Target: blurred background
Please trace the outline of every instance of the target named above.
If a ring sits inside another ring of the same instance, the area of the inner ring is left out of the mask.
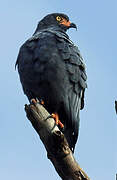
[[[85,107],[81,112],[80,133],[75,152],[75,158],[92,180],[114,180],[117,172],[117,116],[114,107],[114,102],[117,97],[117,82],[116,84],[117,71],[117,0],[102,0],[95,1],[91,0],[87,1],[76,0],[72,1],[64,0],[55,1],[43,0],[22,0],[18,1],[12,0],[11,1],[5,0],[1,2],[0,19],[0,44],[1,48],[0,57],[0,101],[0,115],[1,119],[0,128],[0,179],[5,180],[22,180],[26,179],[31,180],[41,179],[56,180],[60,179],[51,163],[47,158],[46,152],[38,136],[27,119],[24,110],[24,106],[28,101],[22,90],[17,70],[15,72],[15,63],[20,47],[34,32],[38,22],[46,15],[49,13],[60,12],[67,14],[72,22],[76,23],[78,27],[78,32],[71,28],[68,32],[71,39],[79,48],[86,64],[88,79],[88,88],[85,94]]]

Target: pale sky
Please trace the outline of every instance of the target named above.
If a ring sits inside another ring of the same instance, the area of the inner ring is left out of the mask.
[[[83,111],[81,111],[80,132],[79,139],[75,151],[75,158],[92,180],[115,180],[115,175],[117,172],[117,145],[116,141],[117,137],[117,115],[115,114],[114,103],[115,99],[117,99],[117,85],[116,81],[117,65],[117,0],[100,0],[96,1],[92,0],[87,1],[75,0],[74,1],[62,0],[57,1],[53,0],[34,0],[22,0],[18,1],[12,0],[5,0],[1,2],[0,19],[1,26],[0,31],[0,45],[2,49],[0,53],[1,55],[0,78],[1,85],[0,87],[1,95],[0,97],[1,101],[0,110],[1,117],[0,132],[0,180],[35,180],[37,179],[60,180],[51,163],[47,158],[46,152],[38,136],[25,116],[24,108],[24,104],[28,103],[27,99],[24,95],[20,83],[18,74],[14,67],[20,46],[26,40],[33,34],[39,20],[49,13],[60,12],[67,14],[72,22],[76,23],[78,27],[78,32],[71,28],[68,33],[72,41],[78,46],[85,61],[87,69],[88,81],[88,88],[85,95],[85,107]]]

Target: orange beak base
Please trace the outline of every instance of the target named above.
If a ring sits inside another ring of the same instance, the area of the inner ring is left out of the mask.
[[[59,23],[62,24],[68,28],[76,28],[77,30],[77,26],[73,23],[71,23],[71,22],[66,20],[66,19],[63,18],[61,22]]]

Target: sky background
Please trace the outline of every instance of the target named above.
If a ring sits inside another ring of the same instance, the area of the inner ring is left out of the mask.
[[[20,83],[18,74],[14,67],[20,46],[26,40],[33,34],[39,20],[49,13],[58,12],[62,12],[68,15],[71,21],[77,24],[79,30],[69,29],[68,33],[73,42],[78,46],[85,61],[87,69],[88,81],[88,88],[85,95],[85,107],[83,111],[81,111],[80,134],[75,151],[75,158],[92,180],[115,180],[115,175],[117,172],[117,116],[114,107],[114,102],[117,97],[117,25],[117,0],[100,0],[96,1],[92,0],[85,1],[77,0],[67,1],[69,0],[61,0],[57,1],[53,0],[22,0],[18,1],[14,0],[5,0],[0,3],[0,75],[0,120],[0,179],[3,180],[38,180],[44,179],[53,180],[58,180],[60,179],[49,160],[47,159],[46,152],[38,136],[27,119],[24,110],[24,104],[28,103],[27,99],[24,95]]]

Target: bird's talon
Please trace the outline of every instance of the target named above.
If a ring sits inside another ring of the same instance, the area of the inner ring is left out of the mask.
[[[31,98],[31,103],[34,104],[38,103],[37,102],[37,100],[33,98],[32,100]]]
[[[53,113],[51,114],[52,118],[56,119],[54,118],[56,118],[56,114]]]
[[[44,105],[44,101],[42,100],[40,100],[40,104],[43,105]]]
[[[63,123],[61,123],[60,119],[58,123],[59,125],[63,130],[64,126]]]
[[[58,125],[58,121],[59,121],[58,119],[58,115],[53,113],[51,115],[52,117],[55,121],[56,125]]]
[[[59,117],[57,113],[52,113],[51,117],[55,119],[56,126],[57,125],[58,125],[62,128],[64,128],[64,126],[59,119]]]

